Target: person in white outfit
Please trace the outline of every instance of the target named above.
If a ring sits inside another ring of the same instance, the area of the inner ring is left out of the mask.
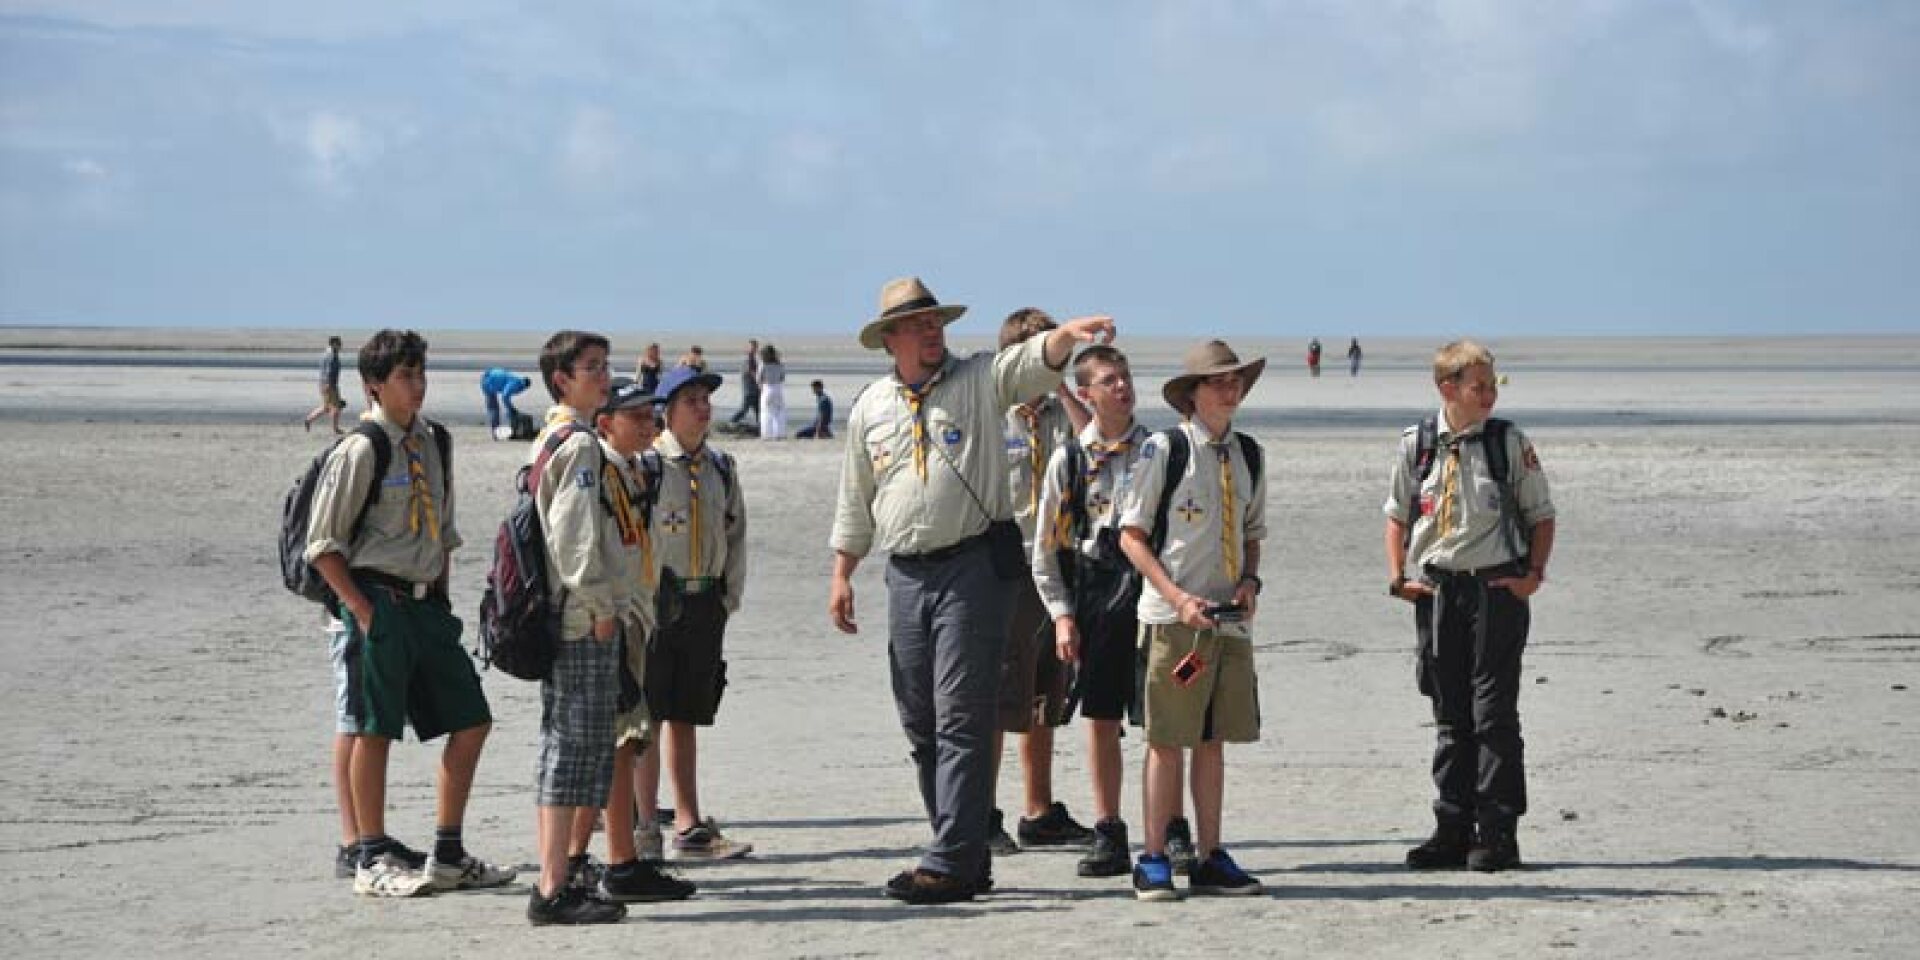
[[[761,407],[759,421],[761,439],[781,440],[786,437],[786,407],[784,399],[784,387],[785,373],[778,351],[772,344],[761,347],[760,394]]]

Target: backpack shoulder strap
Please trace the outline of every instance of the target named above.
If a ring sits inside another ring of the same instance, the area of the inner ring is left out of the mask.
[[[1431,472],[1437,446],[1437,415],[1429,415],[1408,429],[1415,434],[1415,445],[1409,453],[1408,473],[1412,480],[1414,490],[1407,507],[1407,515],[1403,518],[1402,541],[1403,547],[1411,543],[1413,527],[1422,514],[1422,503],[1420,489]]]
[[[1530,546],[1524,540],[1512,473],[1512,465],[1507,448],[1511,422],[1501,418],[1489,418],[1482,427],[1482,450],[1500,496],[1501,530],[1510,551],[1517,557],[1524,555]]]
[[[391,443],[384,429],[376,423],[362,421],[352,433],[365,437],[369,441],[374,457],[374,474],[366,502],[368,507],[378,501],[385,476],[391,465]]]
[[[450,433],[443,425],[436,421],[428,420],[427,422],[431,430],[441,461],[445,475],[445,486],[451,490],[453,483],[453,467],[452,442]]]
[[[1069,528],[1072,537],[1077,539],[1083,536],[1088,524],[1086,509],[1086,452],[1078,437],[1072,437],[1067,440],[1063,446],[1065,460],[1066,482],[1061,495],[1061,508],[1070,519]]]
[[[1149,540],[1156,556],[1163,550],[1168,532],[1168,518],[1175,492],[1183,478],[1191,453],[1191,446],[1183,430],[1176,426],[1160,432],[1157,436],[1163,438],[1168,448],[1163,484],[1153,521],[1154,526],[1149,535]]]
[[[1264,467],[1263,458],[1263,452],[1258,443],[1250,436],[1244,433],[1237,433],[1243,457],[1247,463],[1252,486],[1257,489],[1260,484]]]
[[[569,422],[552,431],[543,442],[542,448],[532,463],[522,471],[522,488],[530,494],[537,493],[539,479],[546,465],[561,446],[581,429],[578,424]]]
[[[653,510],[659,499],[661,483],[664,475],[664,462],[658,450],[650,448],[641,453],[639,459],[639,469],[645,481],[645,486],[640,502],[644,524],[651,526]]]

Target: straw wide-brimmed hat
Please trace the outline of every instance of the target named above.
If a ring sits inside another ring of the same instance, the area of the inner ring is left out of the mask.
[[[952,322],[968,309],[961,305],[942,305],[916,276],[889,281],[881,290],[879,315],[864,326],[859,335],[859,341],[863,347],[871,350],[884,349],[882,335],[893,322],[907,318],[928,315],[938,317],[943,325]]]
[[[1190,416],[1193,410],[1192,393],[1201,380],[1214,375],[1228,373],[1240,373],[1245,391],[1249,391],[1262,373],[1266,364],[1265,357],[1242,363],[1235,352],[1224,342],[1216,339],[1197,344],[1184,355],[1181,374],[1169,380],[1163,387],[1163,399],[1183,416]]]

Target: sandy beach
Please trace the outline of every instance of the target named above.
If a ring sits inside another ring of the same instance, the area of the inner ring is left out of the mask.
[[[1550,584],[1536,597],[1523,700],[1533,809],[1520,830],[1527,870],[1499,875],[1409,874],[1400,857],[1428,831],[1430,718],[1413,684],[1411,609],[1384,596],[1380,506],[1399,428],[1436,406],[1420,341],[1369,343],[1368,367],[1351,379],[1332,337],[1326,375],[1310,380],[1295,339],[1259,345],[1274,357],[1241,422],[1268,448],[1271,529],[1256,636],[1264,726],[1260,744],[1228,751],[1227,842],[1269,889],[1257,899],[1138,904],[1123,881],[1078,880],[1071,854],[1026,853],[996,862],[999,891],[970,905],[906,909],[878,892],[927,836],[885,673],[883,562],[867,561],[856,584],[862,634],[842,637],[826,621],[827,530],[841,452],[838,443],[718,441],[736,453],[750,513],[750,584],[727,638],[732,686],[701,752],[704,804],[757,854],[685,872],[701,889],[692,902],[636,908],[623,926],[533,930],[523,918],[527,886],[401,902],[362,900],[331,874],[337,827],[330,784],[331,676],[316,610],[280,588],[271,543],[286,486],[327,438],[303,431],[319,337],[214,333],[0,329],[0,608],[0,899],[0,931],[20,957],[515,955],[560,948],[575,956],[1405,956],[1910,957],[1920,926],[1920,338],[1492,343],[1510,377],[1499,411],[1529,429],[1549,473],[1560,520]],[[474,371],[505,358],[528,370],[539,336],[429,334],[434,375],[425,411],[455,429],[460,533],[452,600],[471,628],[490,542],[525,446],[486,440]],[[481,856],[531,869],[538,687],[487,673],[496,721],[469,809],[466,843]],[[821,375],[841,412],[884,364],[843,339],[796,339],[788,353],[790,422],[805,424],[806,380]],[[395,746],[389,825],[407,843],[428,844],[437,744]],[[1091,810],[1081,726],[1060,734],[1059,797],[1082,815]],[[1158,390],[1181,345],[1154,343],[1140,350],[1142,421],[1169,424]],[[1138,739],[1129,739],[1125,810],[1139,823]],[[739,336],[708,336],[707,351],[730,374]],[[1015,805],[1017,765],[1008,762],[1000,805]],[[739,400],[730,381],[714,403],[722,419]],[[616,337],[618,356],[638,354],[639,335]]]

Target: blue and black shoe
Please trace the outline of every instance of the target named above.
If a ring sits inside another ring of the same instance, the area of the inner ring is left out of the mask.
[[[1174,885],[1172,863],[1165,854],[1156,855],[1142,854],[1132,870],[1132,881],[1137,899],[1145,901],[1176,901],[1183,898],[1181,891]]]
[[[1264,888],[1260,882],[1240,868],[1223,848],[1215,848],[1207,857],[1196,865],[1190,876],[1190,891],[1197,896],[1249,896],[1261,894]]]

